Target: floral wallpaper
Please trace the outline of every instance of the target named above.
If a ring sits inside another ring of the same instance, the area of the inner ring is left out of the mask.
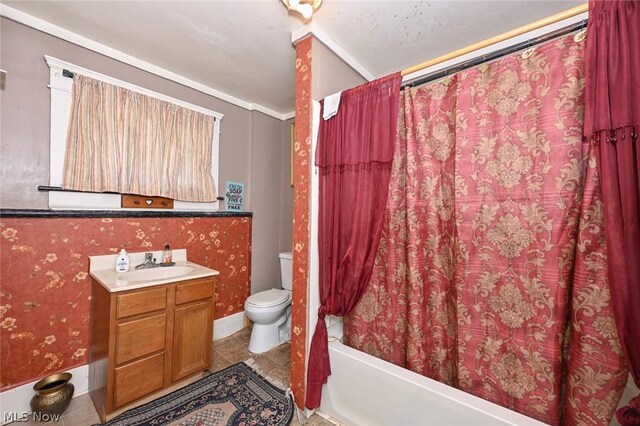
[[[294,197],[293,254],[293,284],[291,358],[291,386],[296,404],[299,408],[304,409],[306,378],[305,374],[306,364],[306,345],[307,299],[309,244],[309,197],[311,161],[311,79],[312,37],[308,37],[296,43],[295,123],[294,168]]]
[[[75,218],[0,218],[0,365],[0,390],[5,390],[40,378],[47,374],[87,364],[89,333],[90,287],[88,256],[116,253],[123,247],[130,252],[161,250],[167,242],[175,249],[186,248],[189,260],[220,271],[217,281],[214,315],[216,319],[243,311],[243,305],[250,292],[251,238],[251,218],[247,217]]]

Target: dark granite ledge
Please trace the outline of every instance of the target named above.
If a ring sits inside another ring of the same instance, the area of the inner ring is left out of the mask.
[[[194,211],[144,211],[122,210],[38,210],[16,209],[0,209],[0,218],[132,218],[162,218],[185,217],[253,217],[253,212],[236,212],[226,211],[210,212],[202,211],[198,212]]]

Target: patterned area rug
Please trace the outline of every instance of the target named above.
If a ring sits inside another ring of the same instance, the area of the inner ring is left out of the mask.
[[[125,412],[100,426],[167,425],[195,426],[242,425],[286,426],[291,423],[294,412],[294,405],[290,395],[270,383],[245,363],[239,363],[222,370],[211,374],[198,381],[151,402]]]

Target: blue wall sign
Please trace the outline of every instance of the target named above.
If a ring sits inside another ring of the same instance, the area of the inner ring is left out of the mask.
[[[232,182],[227,181],[226,184],[225,202],[227,211],[243,211],[244,186],[242,183]]]

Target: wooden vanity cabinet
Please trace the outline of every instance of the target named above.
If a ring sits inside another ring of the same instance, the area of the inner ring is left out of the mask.
[[[202,278],[133,290],[111,293],[92,278],[92,298],[89,376],[89,390],[101,420],[105,421],[108,415],[133,402],[174,385],[184,379],[210,367],[213,332],[213,302],[215,277]]]

